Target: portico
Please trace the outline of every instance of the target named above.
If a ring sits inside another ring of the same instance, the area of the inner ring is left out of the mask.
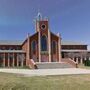
[[[26,58],[25,53],[26,52],[19,50],[21,51],[17,50],[19,51],[11,50],[13,51],[6,50],[2,51],[1,49],[0,52],[0,67],[15,67],[22,66],[22,68],[25,64],[26,66],[26,61],[25,56]]]
[[[83,64],[85,60],[90,60],[90,51],[88,50],[62,50],[63,54],[64,52],[64,57],[70,58],[79,64]]]

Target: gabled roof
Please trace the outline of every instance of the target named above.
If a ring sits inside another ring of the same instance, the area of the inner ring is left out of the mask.
[[[57,37],[58,37],[57,34],[53,33],[52,31],[51,34]]]
[[[22,45],[23,41],[15,40],[0,40],[0,45]]]

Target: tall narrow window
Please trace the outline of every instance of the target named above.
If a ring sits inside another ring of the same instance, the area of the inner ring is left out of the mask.
[[[44,34],[41,38],[41,51],[47,51],[47,38]]]
[[[52,44],[52,53],[55,54],[56,54],[56,41],[53,41]]]
[[[35,54],[36,52],[36,41],[32,41],[31,50],[32,48],[32,53]]]

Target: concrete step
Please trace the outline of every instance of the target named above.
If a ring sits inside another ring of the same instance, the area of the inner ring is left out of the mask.
[[[73,68],[70,64],[63,62],[43,62],[39,63],[36,63],[36,64],[39,70],[40,69],[49,69],[62,68]]]

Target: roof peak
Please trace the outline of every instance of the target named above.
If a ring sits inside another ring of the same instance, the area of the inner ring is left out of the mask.
[[[39,10],[36,17],[37,22],[38,21],[46,20],[47,22],[48,18],[46,16],[44,17],[43,17],[41,12]]]

